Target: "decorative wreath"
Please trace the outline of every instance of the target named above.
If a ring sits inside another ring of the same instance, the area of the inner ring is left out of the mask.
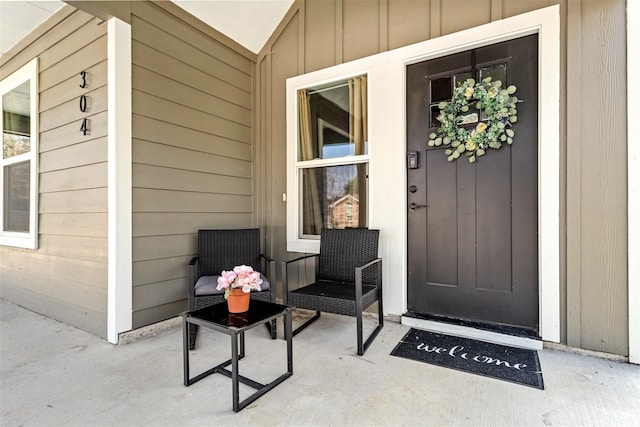
[[[492,81],[491,77],[487,77],[477,84],[474,79],[467,79],[455,88],[450,102],[441,102],[438,106],[440,113],[437,118],[441,124],[437,130],[429,135],[428,146],[446,146],[445,154],[450,162],[456,160],[465,154],[470,163],[474,163],[478,157],[485,155],[488,149],[500,149],[503,143],[512,144],[515,132],[511,127],[517,120],[517,97],[512,95],[516,92],[516,86],[512,85],[503,90],[501,80]],[[481,113],[478,121],[478,112],[469,112],[473,106]],[[475,126],[471,127],[467,125],[478,122]]]

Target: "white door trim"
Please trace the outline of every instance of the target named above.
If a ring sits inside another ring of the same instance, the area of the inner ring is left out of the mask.
[[[108,22],[108,45],[107,49],[108,67],[108,251],[108,299],[107,338],[110,343],[118,343],[119,333],[132,329],[132,228],[131,149],[132,129],[131,120],[132,112],[131,89],[131,25],[116,18],[111,18]]]
[[[419,53],[418,44],[411,48],[417,52],[414,56],[408,56],[409,51],[403,55],[403,66],[422,61],[511,39],[533,33],[538,33],[539,41],[538,87],[539,99],[538,145],[539,151],[538,164],[539,278],[539,303],[540,335],[543,340],[556,342],[560,341],[560,166],[559,122],[560,94],[560,8],[556,5],[445,36],[419,44],[424,46],[429,53]],[[402,207],[406,207],[406,197]]]
[[[360,73],[369,75],[369,227],[381,229],[379,254],[383,259],[383,288],[386,314],[403,315],[407,307],[407,204],[406,191],[398,191],[406,187],[406,141],[405,80],[407,64],[535,33],[539,33],[539,232],[540,334],[544,341],[560,342],[560,171],[559,165],[560,147],[560,7],[556,5],[473,28],[295,77],[287,80],[287,226],[288,243],[297,236],[297,229],[289,227],[298,211],[293,200],[296,191],[294,154],[297,141],[297,111],[296,90]]]

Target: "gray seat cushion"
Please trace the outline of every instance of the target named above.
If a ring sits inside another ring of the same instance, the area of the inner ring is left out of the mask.
[[[220,290],[216,290],[217,284],[217,280],[219,276],[215,275],[216,276],[201,276],[197,281],[195,285],[194,290],[196,296],[204,296],[211,295],[222,294],[226,291],[224,289]],[[260,272],[260,276],[263,281],[261,285],[261,291],[270,290],[270,284],[266,277]]]

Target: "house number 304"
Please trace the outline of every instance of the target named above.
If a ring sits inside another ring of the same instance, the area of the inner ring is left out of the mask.
[[[86,113],[88,109],[88,97],[84,94],[80,96],[79,103],[79,108],[82,113]],[[83,117],[81,125],[80,130],[86,136],[89,132],[89,119]],[[80,88],[84,89],[88,87],[87,80],[87,72],[83,70],[80,74],[81,81]]]

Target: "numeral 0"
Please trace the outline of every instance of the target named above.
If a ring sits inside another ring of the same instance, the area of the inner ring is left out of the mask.
[[[85,95],[81,95],[79,102],[81,112],[86,112],[87,110],[87,98]]]

